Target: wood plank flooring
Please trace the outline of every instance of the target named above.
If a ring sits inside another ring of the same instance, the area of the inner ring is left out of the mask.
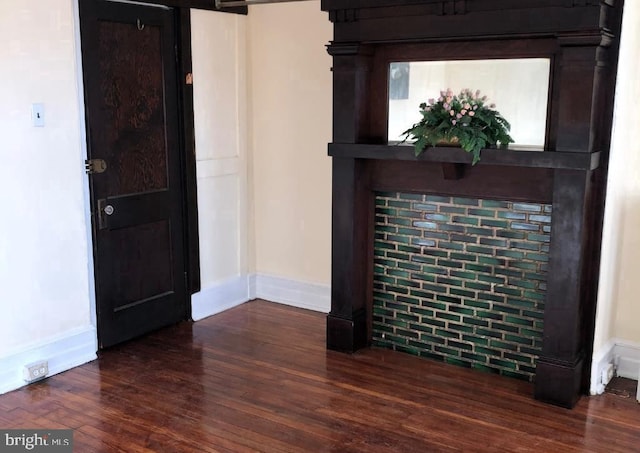
[[[640,452],[640,406],[634,400],[607,393],[599,397],[583,397],[574,410],[561,409],[534,401],[531,384],[384,350],[370,349],[350,356],[325,350],[325,315],[260,301],[254,301],[197,323],[182,323],[101,353],[99,360],[0,397],[0,428],[72,428],[77,452],[475,452]]]

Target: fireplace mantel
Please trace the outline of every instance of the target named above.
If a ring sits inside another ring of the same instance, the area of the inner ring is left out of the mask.
[[[331,309],[327,323],[327,348],[351,353],[371,343],[374,200],[376,190],[530,201],[553,204],[543,339],[535,376],[535,398],[570,408],[589,387],[604,203],[610,141],[622,0],[322,0],[322,6],[334,24],[334,38],[327,48],[333,59],[333,139],[328,151],[333,161],[332,281]],[[480,163],[472,167],[467,152],[449,148],[430,148],[416,159],[410,146],[387,145],[387,73],[390,61],[507,58],[544,57],[551,59],[551,81],[544,151],[484,149]],[[447,165],[465,169],[462,173],[447,171]]]

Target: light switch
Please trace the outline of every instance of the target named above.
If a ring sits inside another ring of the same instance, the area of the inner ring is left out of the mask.
[[[44,104],[40,103],[33,103],[32,106],[32,119],[34,127],[45,127],[44,108]]]

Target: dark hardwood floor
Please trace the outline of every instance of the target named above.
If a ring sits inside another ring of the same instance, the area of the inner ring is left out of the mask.
[[[325,315],[260,301],[255,301],[197,323],[182,323],[101,353],[99,360],[0,397],[0,428],[74,428],[75,452],[234,452],[253,451],[276,452],[577,452],[631,452],[640,450],[640,406],[632,399],[610,394],[589,398],[584,396],[574,410],[562,409],[534,401],[532,384],[447,365],[384,350],[371,349],[351,356],[325,350]]]

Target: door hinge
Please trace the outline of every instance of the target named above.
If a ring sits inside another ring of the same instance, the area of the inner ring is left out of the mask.
[[[95,174],[103,173],[107,169],[107,165],[105,161],[101,159],[86,159],[85,162],[85,170],[88,175]]]

